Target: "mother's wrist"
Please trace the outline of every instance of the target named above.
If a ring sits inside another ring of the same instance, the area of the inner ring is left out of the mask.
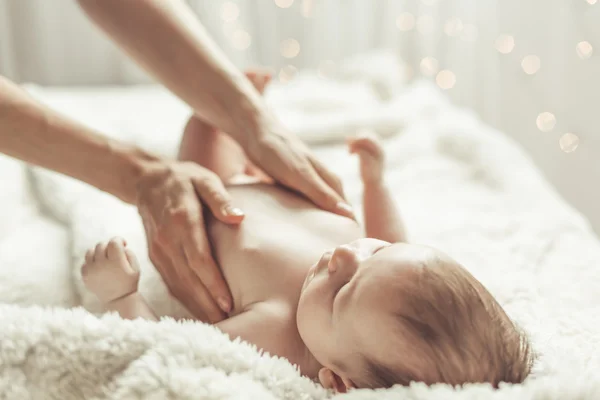
[[[137,192],[138,185],[143,176],[147,175],[148,171],[155,168],[160,165],[166,162],[159,157],[136,146],[118,144],[111,153],[114,158],[114,165],[117,166],[115,180],[117,184],[114,194],[122,200],[130,204],[136,204],[137,200]]]

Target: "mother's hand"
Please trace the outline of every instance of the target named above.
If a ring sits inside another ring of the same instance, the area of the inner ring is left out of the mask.
[[[216,218],[226,223],[236,224],[241,222],[244,216],[241,210],[231,207],[231,200],[220,179],[212,172],[194,163],[171,161],[157,161],[144,168],[137,185],[137,204],[146,232],[150,257],[172,295],[178,299],[196,317],[213,323],[224,319],[231,308],[232,302],[228,287],[211,253],[211,248],[206,236],[205,225],[200,199],[208,206]]]
[[[279,183],[304,195],[319,207],[337,214],[354,218],[354,214],[351,207],[345,200],[342,185],[340,179],[321,163],[300,139],[279,124],[276,128],[263,129],[260,134],[246,138],[245,141],[240,141],[251,161]]]

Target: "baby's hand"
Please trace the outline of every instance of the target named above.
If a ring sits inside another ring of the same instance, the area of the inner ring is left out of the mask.
[[[87,251],[85,257],[85,262],[81,270],[83,281],[86,287],[98,297],[105,304],[133,293],[137,291],[140,274],[139,266],[136,258],[132,251],[124,247],[127,245],[124,240],[120,238],[115,238],[106,243],[100,243],[93,249]]]
[[[370,131],[365,131],[360,133],[356,137],[348,138],[348,146],[351,154],[358,154],[360,162],[360,173],[364,184],[371,184],[381,182],[383,178],[384,162],[384,152],[381,144],[376,135]]]

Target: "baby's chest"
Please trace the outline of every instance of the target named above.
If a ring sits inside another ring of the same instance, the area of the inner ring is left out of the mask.
[[[265,217],[259,222],[249,218],[242,226],[233,227],[220,224],[211,228],[211,233],[215,255],[234,298],[236,308],[241,309],[250,304],[271,299],[278,296],[293,297],[299,294],[307,271],[331,245],[330,241],[309,234],[305,231]]]
[[[247,305],[281,296],[291,299],[298,296],[307,271],[320,257],[328,249],[354,240],[360,236],[360,231],[356,223],[350,220],[318,209],[298,196],[272,186],[250,185],[229,188],[235,204],[244,210],[246,214],[244,221],[238,226],[225,225],[213,219],[208,223],[209,233],[215,257],[232,292],[236,308],[240,310]]]

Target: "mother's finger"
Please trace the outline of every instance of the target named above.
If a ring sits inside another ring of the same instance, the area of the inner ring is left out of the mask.
[[[179,260],[174,263],[168,253],[161,249],[157,249],[153,254],[153,262],[157,262],[164,267],[161,274],[170,294],[174,297],[194,316],[203,320],[205,316],[209,321],[213,323],[223,320],[226,316],[217,306],[211,298],[203,284],[186,264],[180,264],[184,258],[182,251],[179,252],[182,256],[175,258]]]
[[[238,224],[243,220],[244,214],[242,210],[234,206],[230,196],[219,177],[214,174],[207,174],[193,180],[194,187],[202,202],[207,205],[215,217],[222,222],[232,224]]]
[[[339,177],[322,164],[321,162],[314,157],[310,157],[310,161],[313,166],[320,177],[337,193],[342,197],[342,199],[346,200],[345,194],[343,189],[343,185]]]
[[[317,172],[310,161],[307,160],[303,161],[309,165],[295,171],[300,176],[292,177],[288,180],[293,183],[285,184],[302,193],[318,206],[322,209],[330,211],[334,213],[354,219],[355,217],[351,206],[332,188],[324,180]]]
[[[227,313],[231,311],[232,303],[230,292],[220,269],[215,262],[212,253],[206,234],[204,221],[201,217],[188,226],[188,230],[183,237],[185,238],[182,243],[184,252],[191,269],[200,280],[211,296],[222,311]]]

